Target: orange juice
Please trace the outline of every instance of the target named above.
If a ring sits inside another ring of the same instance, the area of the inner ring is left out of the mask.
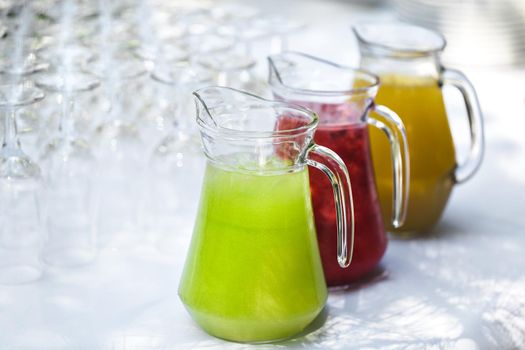
[[[410,157],[410,189],[406,222],[401,228],[394,230],[390,222],[392,210],[392,167],[390,155],[390,148],[387,138],[378,129],[371,127],[370,132],[373,159],[376,176],[376,181],[385,223],[389,230],[406,236],[411,234],[427,232],[437,223],[445,207],[454,183],[453,174],[456,165],[454,145],[448,122],[442,93],[437,81],[429,77],[417,77],[397,75],[387,75],[381,77],[381,85],[375,101],[392,109],[400,116],[406,128]]]

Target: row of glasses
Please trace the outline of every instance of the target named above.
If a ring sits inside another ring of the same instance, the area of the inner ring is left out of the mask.
[[[19,103],[5,97],[1,108],[6,111],[16,105],[16,128],[6,126],[15,118],[5,118],[4,132],[9,136],[14,128],[38,171],[32,190],[34,201],[18,200],[16,205],[3,195],[3,210],[0,220],[12,226],[31,221],[39,232],[38,246],[31,255],[40,267],[42,262],[56,266],[79,266],[93,261],[99,248],[140,246],[151,236],[165,251],[180,246],[178,233],[191,225],[196,209],[193,201],[184,200],[188,189],[199,189],[203,165],[191,101],[191,91],[207,85],[229,85],[248,90],[263,91],[263,86],[253,73],[257,62],[252,53],[243,50],[239,38],[221,29],[232,23],[256,19],[257,11],[247,6],[213,6],[205,2],[183,6],[179,4],[159,4],[165,11],[154,11],[153,1],[98,2],[82,1],[73,3],[53,0],[38,2],[10,3],[8,20],[5,26],[6,36],[0,39],[0,76],[3,83],[10,82],[6,92],[18,85],[47,94],[46,100]],[[35,218],[35,220],[12,220],[15,215]],[[21,191],[10,179],[10,190],[16,187],[19,199]],[[148,33],[148,23],[156,30]],[[258,38],[271,38],[262,33]],[[30,280],[22,277],[18,282]]]
[[[0,77],[2,81],[1,108],[4,112],[4,120],[1,168],[1,216],[2,226],[0,250],[0,283],[23,283],[38,279],[43,273],[43,263],[44,259],[51,264],[71,264],[63,257],[72,252],[72,246],[61,246],[60,242],[71,238],[76,241],[82,234],[69,229],[56,235],[56,221],[75,217],[75,206],[65,205],[54,215],[56,205],[60,205],[63,201],[47,200],[51,198],[56,199],[56,189],[54,185],[60,183],[60,190],[65,182],[56,174],[49,176],[53,170],[66,168],[78,173],[78,165],[62,167],[58,165],[58,155],[69,161],[73,159],[74,152],[63,152],[65,142],[55,142],[45,149],[50,152],[46,155],[54,166],[50,169],[46,163],[34,161],[39,159],[41,146],[44,140],[46,122],[40,101],[45,97],[43,91],[36,87],[33,82],[35,76],[49,69],[51,60],[45,61],[43,52],[53,51],[50,47],[54,42],[52,37],[38,34],[39,17],[35,18],[31,8],[35,3],[28,2],[20,4],[20,21],[9,20],[7,37],[0,42],[3,49],[0,61]],[[38,87],[61,92],[59,103],[63,106],[59,125],[64,137],[69,129],[68,116],[72,105],[70,95],[66,93],[64,79],[53,81],[48,77],[43,76]],[[19,134],[24,140],[24,148],[29,150],[32,157],[22,150]],[[81,223],[76,229],[86,227],[85,223]]]
[[[42,180],[40,167],[22,150],[17,131],[17,115],[21,109],[36,103],[44,98],[44,93],[27,82],[23,83],[0,85],[0,109],[3,115],[4,123],[2,146],[0,153],[0,215],[0,283],[21,283],[38,279],[42,275],[41,252],[43,242],[42,211],[40,201]]]
[[[146,73],[143,63],[135,58],[130,52],[122,50],[108,57],[100,54],[86,66],[102,81],[103,88],[98,105],[102,119],[96,122],[92,140],[97,146],[96,152],[98,160],[101,165],[97,176],[103,197],[99,202],[99,223],[100,245],[115,248],[126,247],[138,244],[141,240],[141,211],[143,203],[145,174],[144,170],[146,166],[144,141],[138,127],[138,117],[144,104],[144,100],[137,97],[142,95]]]
[[[73,117],[75,95],[93,90],[100,84],[95,78],[82,73],[55,73],[39,76],[36,83],[38,87],[48,91],[48,99],[54,99],[60,110],[58,129],[40,155],[40,166],[22,150],[18,135],[17,118],[36,103],[43,99],[44,93],[29,81],[2,85],[0,107],[4,113],[4,134],[1,156],[1,222],[0,283],[19,283],[26,282],[39,278],[42,273],[42,261],[58,266],[72,266],[81,265],[92,261],[96,253],[94,218],[94,204],[91,171],[96,167],[87,142],[76,133]]]
[[[43,274],[41,259],[42,248],[44,243],[42,196],[42,175],[41,168],[22,148],[19,136],[19,127],[29,134],[38,129],[30,107],[44,98],[44,93],[26,78],[35,73],[46,69],[47,65],[41,62],[36,54],[38,48],[35,44],[35,40],[24,40],[31,31],[34,23],[33,13],[23,4],[10,3],[2,12],[2,17],[6,24],[6,36],[0,43],[1,48],[0,61],[0,108],[3,119],[3,138],[0,155],[0,283],[16,284],[36,280]],[[10,20],[14,15],[20,17],[20,23]],[[24,123],[19,123],[22,112],[24,116]]]
[[[59,107],[58,129],[43,149],[40,159],[43,171],[22,152],[18,140],[15,116],[20,114],[17,107],[27,107],[38,101],[42,97],[29,98],[32,90],[17,92],[11,97],[11,91],[17,91],[18,85],[6,85],[3,94],[2,108],[6,110],[5,124],[4,151],[9,153],[2,162],[2,175],[8,178],[9,182],[3,182],[2,190],[9,192],[2,199],[2,219],[3,223],[2,240],[9,253],[1,259],[7,270],[2,275],[0,282],[11,283],[22,283],[39,277],[42,271],[41,264],[42,260],[52,265],[65,266],[78,266],[92,261],[96,254],[96,245],[94,199],[96,193],[92,189],[93,172],[96,167],[89,145],[77,132],[73,118],[76,95],[93,91],[99,84],[95,77],[79,72],[54,72],[36,77],[38,87],[48,91],[50,99]],[[24,183],[14,182],[13,178],[24,178]],[[25,81],[25,86],[31,87],[32,83]],[[44,245],[44,232],[48,235]],[[41,191],[43,181],[45,191]],[[23,249],[15,249],[19,244]]]

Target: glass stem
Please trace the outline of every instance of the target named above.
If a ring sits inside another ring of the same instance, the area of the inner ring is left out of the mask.
[[[6,109],[4,121],[4,138],[2,146],[4,148],[15,149],[20,148],[20,144],[17,133],[16,114],[16,109],[13,107],[11,107]]]
[[[74,101],[70,93],[62,95],[63,104],[62,102],[62,108],[59,126],[59,130],[60,134],[63,139],[68,140],[74,136],[74,123],[73,119]]]

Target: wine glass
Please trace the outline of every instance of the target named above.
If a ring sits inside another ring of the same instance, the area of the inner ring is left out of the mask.
[[[4,134],[0,156],[0,283],[9,284],[15,284],[24,283],[36,280],[41,277],[43,271],[40,259],[41,251],[44,235],[41,218],[40,194],[41,188],[41,173],[40,168],[22,149],[18,137],[16,120],[18,111],[43,99],[45,94],[31,84],[0,84],[0,109],[4,115]]]
[[[28,106],[37,102],[43,99],[44,95],[42,91],[27,83],[14,84],[8,84],[0,85],[0,107],[4,113],[4,138],[0,152],[0,174],[1,178],[10,179],[32,179],[40,177],[40,170],[37,164],[32,161],[22,150],[21,146],[17,133],[16,116],[19,108]]]
[[[160,249],[164,251],[170,251],[179,245],[180,241],[189,239],[190,234],[189,229],[196,214],[196,209],[197,198],[204,169],[204,161],[196,128],[194,107],[191,97],[193,91],[201,87],[213,84],[213,72],[186,62],[164,66],[157,66],[152,74],[152,78],[157,84],[159,88],[157,103],[164,105],[165,120],[170,121],[172,125],[167,134],[154,148],[150,161],[151,178],[149,194],[149,200],[151,209],[150,228],[159,244]],[[189,198],[188,192],[193,198]]]
[[[55,135],[45,148],[41,158],[45,168],[46,191],[48,207],[47,212],[47,222],[48,239],[45,245],[43,257],[44,261],[52,265],[67,267],[84,265],[94,260],[96,253],[95,196],[93,189],[93,175],[96,171],[96,163],[89,145],[84,136],[80,134],[75,125],[75,99],[77,95],[89,93],[98,87],[101,83],[94,77],[84,73],[72,71],[65,71],[46,74],[38,77],[36,84],[55,98],[59,112],[59,125]]]
[[[116,50],[118,54],[98,55],[88,66],[102,82],[101,102],[105,104],[100,112],[101,118],[94,132],[93,141],[98,147],[96,155],[100,165],[98,174],[100,194],[98,222],[99,228],[99,246],[116,250],[123,248],[139,247],[142,241],[142,218],[145,190],[145,173],[147,153],[138,125],[138,120],[146,105],[143,98],[145,70],[144,63],[132,56],[130,52]]]
[[[68,76],[71,71],[72,79],[71,85],[81,73],[79,72],[85,62],[94,56],[90,49],[82,45],[72,43],[63,46],[59,45],[52,45],[41,51],[40,55],[50,64],[49,73],[44,73],[37,75],[34,79],[38,81],[43,89],[52,92],[52,98],[47,98],[39,114],[40,125],[36,144],[36,148],[39,150],[46,146],[49,140],[56,137],[57,130],[59,130],[60,117],[61,113],[57,113],[57,107],[62,103],[56,99],[61,100],[60,93],[55,89],[64,83],[63,77]],[[91,130],[93,127],[93,122],[94,114],[92,110],[95,97],[94,93],[87,94],[83,93],[79,94],[72,90],[75,102],[75,122],[80,130]],[[53,86],[43,86],[50,83]],[[95,80],[92,77],[88,79],[86,80]],[[80,83],[75,81],[74,86]]]

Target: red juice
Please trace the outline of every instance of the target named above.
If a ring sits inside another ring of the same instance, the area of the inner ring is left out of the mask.
[[[316,143],[331,149],[341,157],[348,169],[351,179],[354,205],[355,227],[354,256],[350,267],[346,269],[341,268],[337,261],[337,238],[336,215],[332,188],[328,178],[319,170],[315,168],[310,168],[310,185],[318,240],[325,276],[329,286],[345,285],[356,281],[368,274],[379,263],[387,247],[387,242],[376,187],[372,161],[368,130],[363,113],[366,108],[354,105],[350,102],[342,104],[324,104],[296,101],[297,104],[305,106],[317,112],[320,117],[320,123],[314,137]]]
[[[315,138],[316,143],[330,148],[342,158],[348,169],[351,179],[354,204],[355,226],[354,256],[350,267],[346,269],[341,268],[334,257],[337,249],[336,224],[336,216],[333,195],[329,182],[324,174],[315,168],[310,171],[310,185],[318,239],[325,275],[329,286],[342,285],[358,280],[372,270],[378,263],[386,250],[387,242],[381,214],[371,161],[368,131],[366,124],[362,123],[331,127],[321,127],[316,131]]]

